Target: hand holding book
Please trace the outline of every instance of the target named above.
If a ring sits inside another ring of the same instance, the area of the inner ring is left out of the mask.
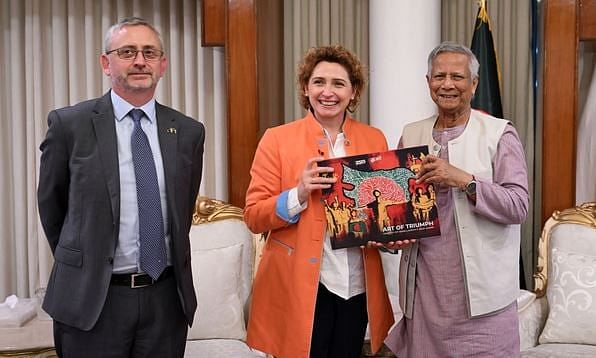
[[[472,174],[466,172],[452,165],[445,160],[433,155],[428,155],[422,160],[422,164],[419,172],[417,176],[417,183],[430,183],[460,188],[463,191],[465,187],[473,178]]]
[[[297,186],[298,197],[300,204],[304,204],[307,200],[313,190],[326,189],[330,188],[332,184],[336,182],[337,178],[333,174],[334,169],[332,167],[322,166],[318,166],[318,162],[319,162],[325,159],[320,156],[309,159],[300,177],[298,187]]]
[[[404,239],[406,240],[401,240],[385,242],[368,241],[367,246],[371,247],[380,248],[384,248],[392,250],[399,250],[408,245],[412,244],[416,242],[416,239]]]

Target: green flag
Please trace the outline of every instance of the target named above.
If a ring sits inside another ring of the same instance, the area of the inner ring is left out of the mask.
[[[479,75],[479,81],[477,89],[471,103],[472,108],[478,109],[501,119],[503,115],[500,92],[500,78],[497,59],[492,36],[489,19],[486,7],[486,0],[481,0],[478,12],[472,40],[471,49],[477,58],[480,64]]]

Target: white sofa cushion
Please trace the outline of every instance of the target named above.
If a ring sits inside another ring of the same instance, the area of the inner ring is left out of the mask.
[[[244,340],[246,336],[246,325],[245,321],[251,289],[253,270],[254,255],[253,236],[242,220],[234,219],[226,219],[192,225],[190,233],[193,279],[198,301],[198,306],[193,325],[189,330],[188,339],[206,339],[215,338]]]
[[[245,313],[247,313],[248,303],[252,288],[253,267],[255,252],[253,241],[253,235],[242,220],[234,219],[227,219],[195,225],[192,225],[190,230],[191,250],[205,250],[226,247],[241,243],[243,244],[240,262],[234,265],[240,269],[240,298],[245,306]]]
[[[226,247],[204,250],[192,250],[193,281],[197,296],[198,304],[193,326],[189,330],[187,339],[209,339],[213,338],[246,339],[246,334],[243,307],[240,297],[240,265],[242,249],[242,243]]]
[[[575,343],[596,345],[596,243],[594,236],[595,231],[585,226],[573,224],[559,225],[553,229],[551,239],[551,253],[547,292],[547,297],[549,305],[549,313],[545,326],[539,339],[539,343]]]

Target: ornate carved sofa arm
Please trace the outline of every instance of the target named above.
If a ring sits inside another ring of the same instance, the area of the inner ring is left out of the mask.
[[[522,351],[537,345],[539,336],[544,326],[548,312],[548,304],[545,297],[536,298],[534,293],[527,291],[522,291],[520,297],[529,295],[533,296],[530,301],[520,304],[520,299],[518,299],[519,328],[520,334],[520,349]]]

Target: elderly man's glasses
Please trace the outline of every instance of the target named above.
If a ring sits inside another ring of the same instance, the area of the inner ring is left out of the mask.
[[[141,50],[138,50],[134,47],[130,46],[127,46],[105,52],[107,56],[115,51],[119,58],[125,60],[132,60],[136,59],[138,53],[141,52],[143,56],[146,61],[155,61],[159,60],[162,56],[164,52],[155,48],[145,48]]]

